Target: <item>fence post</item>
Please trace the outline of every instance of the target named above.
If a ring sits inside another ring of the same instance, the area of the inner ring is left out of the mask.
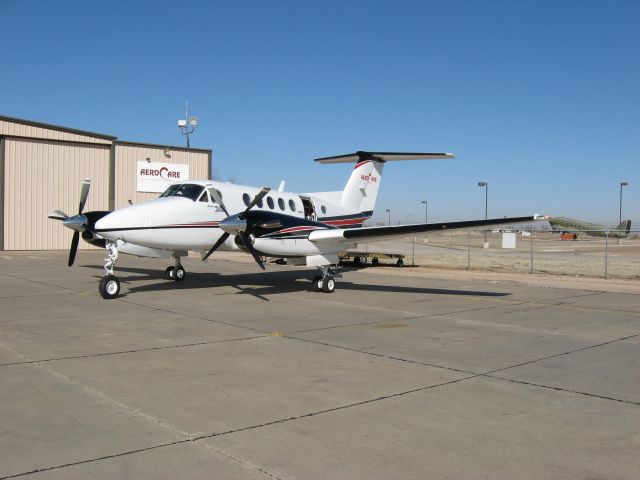
[[[605,248],[605,259],[604,274],[604,278],[606,279],[608,275],[608,246],[609,232],[607,229],[606,233]]]
[[[533,229],[530,229],[530,274],[534,273],[533,272]]]
[[[470,268],[470,254],[471,236],[471,230],[468,230],[468,247],[467,266],[467,270],[471,269]]]

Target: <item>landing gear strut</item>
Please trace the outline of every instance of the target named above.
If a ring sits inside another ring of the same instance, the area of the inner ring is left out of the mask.
[[[175,257],[175,265],[167,268],[164,273],[164,278],[169,280],[180,281],[184,280],[185,276],[186,276],[186,272],[184,268],[180,262],[180,257]]]
[[[113,276],[113,270],[118,257],[117,244],[116,242],[106,241],[106,248],[107,254],[105,258],[105,264],[104,268],[106,273],[106,276],[102,278],[99,284],[99,292],[103,299],[112,299],[117,297],[120,291],[120,283],[117,277]]]
[[[335,284],[336,286],[335,278],[342,276],[336,273],[328,266],[321,266],[320,268],[322,275],[315,276],[312,282],[312,291],[322,291],[326,293],[333,293],[335,290]]]

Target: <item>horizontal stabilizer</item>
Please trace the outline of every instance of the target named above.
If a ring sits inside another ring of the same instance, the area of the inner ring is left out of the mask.
[[[355,153],[343,155],[319,158],[314,161],[325,164],[346,163],[351,163],[369,160],[374,160],[379,162],[413,160],[452,159],[456,157],[451,153],[417,153],[395,152],[371,152],[359,151]]]

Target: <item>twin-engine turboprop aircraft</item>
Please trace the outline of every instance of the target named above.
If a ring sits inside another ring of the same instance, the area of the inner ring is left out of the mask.
[[[171,185],[158,199],[125,207],[111,212],[98,211],[83,213],[91,181],[84,181],[77,215],[70,217],[58,210],[53,210],[48,218],[61,220],[66,227],[74,230],[68,264],[74,263],[80,235],[86,242],[106,248],[105,275],[99,285],[99,292],[104,299],[116,298],[120,290],[120,282],[114,275],[114,267],[120,253],[159,258],[174,258],[174,265],[165,269],[165,278],[181,282],[187,275],[179,259],[191,250],[200,252],[204,261],[217,250],[243,250],[251,254],[260,268],[265,269],[262,257],[289,258],[290,262],[319,268],[322,274],[315,277],[312,284],[315,291],[334,292],[336,275],[332,267],[338,263],[338,253],[352,247],[357,243],[426,232],[524,222],[536,220],[535,216],[442,223],[373,227],[363,227],[363,223],[372,216],[384,166],[388,161],[455,158],[450,153],[398,153],[362,151],[352,154],[316,159],[320,163],[356,163],[343,191],[299,194],[213,181],[188,181]]]

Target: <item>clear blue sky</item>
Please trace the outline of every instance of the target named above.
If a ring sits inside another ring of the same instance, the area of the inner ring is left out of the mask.
[[[455,152],[456,160],[387,164],[375,218],[386,218],[385,208],[392,209],[392,221],[420,221],[424,215],[422,199],[428,199],[430,221],[484,217],[484,194],[477,181],[489,181],[489,216],[545,213],[604,222],[617,222],[619,182],[626,179],[623,216],[640,223],[640,2],[636,0],[584,1],[276,1],[70,1],[0,0],[2,56],[0,60],[0,114],[116,135],[121,139],[168,144],[183,144],[175,124],[187,99],[201,120],[191,146],[214,149],[214,168],[242,183],[275,186],[284,178],[290,191],[341,190],[350,170],[346,165],[322,166],[311,162],[315,157],[369,150]]]

